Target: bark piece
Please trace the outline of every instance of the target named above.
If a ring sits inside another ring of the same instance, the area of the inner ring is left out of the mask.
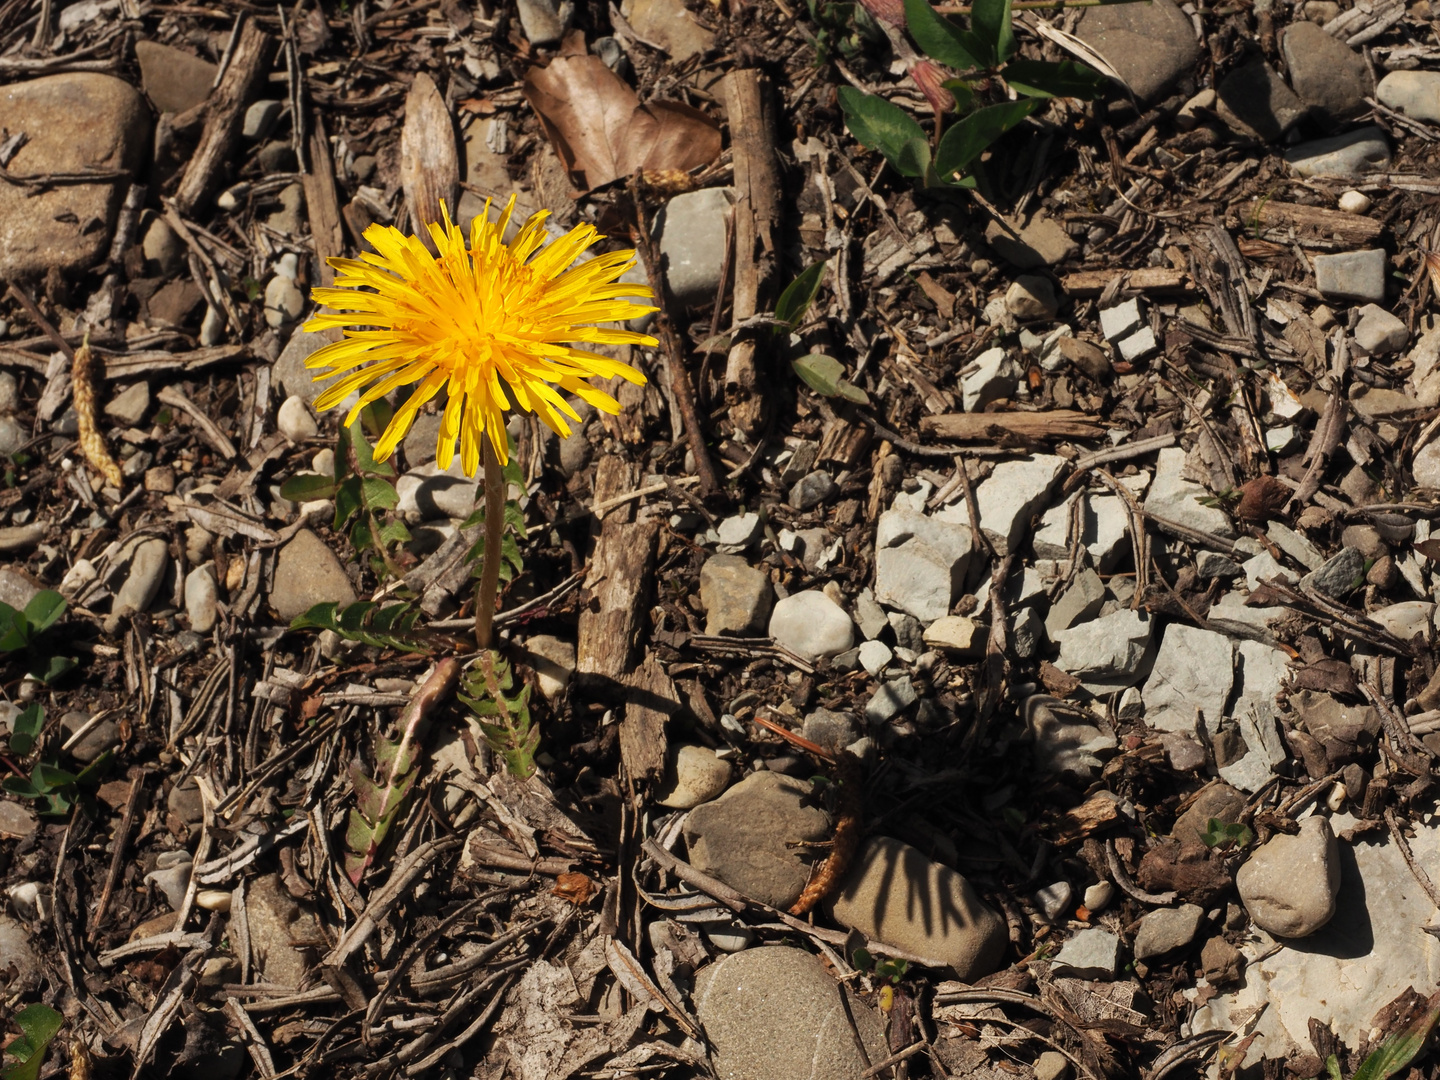
[[[1261,238],[1283,243],[1298,242],[1305,247],[1345,250],[1372,244],[1384,231],[1384,223],[1369,217],[1327,208],[1269,200],[1256,200],[1239,209],[1240,222],[1248,229],[1259,232]]]
[[[962,441],[992,441],[1008,438],[1029,441],[1049,439],[1094,439],[1104,435],[1105,428],[1099,417],[1072,410],[1053,410],[1042,412],[1011,412],[946,414],[921,418],[921,430],[924,435]]]
[[[313,246],[317,257],[320,283],[328,287],[333,285],[335,273],[327,260],[344,255],[344,239],[341,214],[336,189],[334,162],[321,113],[313,109],[311,117],[310,170],[302,176]]]
[[[401,137],[400,173],[413,228],[433,252],[434,246],[424,226],[441,220],[441,202],[454,211],[459,187],[459,165],[453,121],[442,97],[430,75],[421,72],[415,78],[405,104],[406,117]]]
[[[653,586],[659,527],[655,522],[628,523],[617,520],[605,521],[585,586],[592,598],[580,614],[578,632],[578,675],[599,680],[621,681],[630,670]]]
[[[1181,292],[1190,290],[1193,286],[1185,271],[1164,267],[1151,267],[1129,271],[1118,271],[1110,269],[1085,270],[1063,275],[1060,280],[1064,292],[1073,297],[1092,297],[1101,295],[1116,278],[1124,277],[1123,287],[1149,293]]]
[[[630,688],[624,717],[619,726],[620,751],[627,772],[634,781],[657,782],[663,774],[667,749],[666,722],[681,708],[676,687],[655,655],[651,653],[627,681]]]

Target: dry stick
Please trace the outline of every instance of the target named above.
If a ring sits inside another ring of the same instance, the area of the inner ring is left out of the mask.
[[[484,462],[485,510],[484,560],[481,580],[476,599],[475,628],[477,647],[481,650],[488,650],[491,646],[500,567],[502,559],[501,548],[503,537],[506,486],[501,465],[493,445],[488,437],[482,437],[482,453]]]
[[[94,943],[100,928],[103,924],[108,906],[123,868],[128,839],[141,799],[145,792],[145,782],[149,774],[143,772],[133,779],[120,825],[114,836],[111,862],[104,886],[90,922],[90,940]]]
[[[732,144],[736,203],[731,214],[734,225],[734,287],[732,319],[736,324],[756,314],[775,259],[775,234],[779,210],[779,186],[768,79],[756,68],[733,72],[727,82],[727,106]],[[757,345],[754,336],[747,336],[731,345],[726,364],[725,393],[730,418],[735,427],[753,439],[764,428],[765,396],[755,356]]]
[[[246,101],[265,76],[273,39],[250,20],[243,28],[228,66],[220,82],[208,99],[205,124],[199,145],[182,178],[174,200],[183,213],[192,213],[208,195],[221,166],[229,158],[231,149],[240,135]]]
[[[684,352],[666,309],[663,282],[658,254],[646,220],[641,180],[637,177],[630,185],[630,192],[635,210],[638,252],[655,293],[655,300],[658,307],[655,323],[663,360],[668,370],[671,387],[681,411],[689,447],[694,457],[703,497],[708,500],[723,498],[723,488],[704,441],[704,434],[695,400],[695,391],[684,361]]]

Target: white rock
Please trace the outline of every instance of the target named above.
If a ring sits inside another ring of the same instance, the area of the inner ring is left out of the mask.
[[[1241,564],[1241,568],[1245,575],[1248,589],[1252,592],[1265,582],[1278,578],[1287,583],[1293,583],[1298,580],[1299,575],[1282,566],[1268,551],[1263,551]]]
[[[297,396],[290,396],[282,404],[277,412],[277,430],[294,446],[318,435],[318,424],[305,401]]]
[[[1061,649],[1055,666],[1087,683],[1107,683],[1119,689],[1139,681],[1151,646],[1152,624],[1147,613],[1122,609],[1057,634],[1053,637]]]
[[[1095,567],[1101,573],[1109,573],[1129,550],[1127,538],[1128,515],[1120,497],[1112,495],[1098,495],[1081,492],[1046,511],[1033,537],[1034,552],[1038,558],[1066,559],[1070,553],[1068,540],[1071,507],[1077,500],[1081,502],[1079,540],[1088,552]]]
[[[536,672],[540,691],[547,700],[555,700],[563,695],[576,668],[576,649],[575,644],[550,635],[535,635],[525,640],[524,647],[528,653],[526,661]]]
[[[1139,298],[1133,297],[1116,305],[1102,310],[1099,315],[1102,334],[1109,341],[1114,342],[1127,336],[1146,325],[1146,321],[1140,309]]]
[[[666,772],[655,794],[661,805],[676,809],[689,809],[718,797],[725,789],[731,779],[731,766],[729,762],[720,760],[709,747],[694,745],[681,745],[667,756]]]
[[[1299,835],[1277,834],[1254,851],[1236,875],[1236,887],[1254,923],[1273,934],[1285,937],[1306,937],[1325,925],[1334,914],[1341,881],[1341,871],[1338,843],[1327,819],[1318,815],[1302,820]]]
[[[969,527],[912,511],[892,510],[882,514],[877,524],[875,570],[876,574],[875,597],[882,605],[908,612],[926,624],[946,615],[965,578],[971,558],[971,537]]]
[[[877,640],[865,640],[859,647],[859,660],[862,667],[872,676],[878,676],[893,659],[893,652],[889,647]]]
[[[968,365],[961,377],[962,402],[965,412],[980,411],[989,402],[1009,397],[1014,393],[1019,378],[1003,347],[995,347],[987,350]]]
[[[1267,538],[1278,548],[1309,570],[1319,569],[1325,562],[1324,556],[1306,537],[1280,522],[1271,522],[1267,531]]]
[[[1113,979],[1119,964],[1120,941],[1117,935],[1108,930],[1094,927],[1075,933],[1066,941],[1053,961],[1052,974],[1081,978]]]
[[[279,329],[288,326],[298,321],[304,309],[305,297],[293,279],[277,274],[267,283],[264,295],[264,314],[268,327]]]
[[[202,634],[211,632],[218,618],[217,606],[218,596],[214,562],[208,562],[190,571],[186,578],[184,592],[187,616],[192,630]]]
[[[1083,905],[1092,913],[1104,910],[1114,898],[1115,887],[1110,881],[1101,881],[1087,887],[1083,895]]]
[[[991,475],[976,487],[976,498],[981,530],[991,541],[1000,555],[1005,555],[1027,529],[1030,518],[1046,502],[1053,487],[1067,463],[1059,456],[1038,454],[1027,458],[1004,461],[997,465]],[[969,525],[968,507],[963,500],[934,514],[935,519]]]
[[[1370,355],[1379,355],[1394,352],[1404,348],[1408,341],[1408,331],[1404,322],[1377,304],[1367,304],[1359,309],[1360,319],[1353,332],[1355,344],[1364,352]]]
[[[661,254],[664,258],[666,283],[672,294],[683,305],[696,306],[714,301],[725,261],[727,234],[726,222],[731,212],[732,191],[727,188],[706,188],[673,197],[658,217],[655,231]]]
[[[1052,282],[1047,278],[1036,275],[1020,275],[1009,287],[1005,295],[1006,307],[1010,314],[1021,320],[1050,320],[1055,318],[1059,305]]]
[[[1362,192],[1350,190],[1343,193],[1338,200],[1338,208],[1344,212],[1354,214],[1364,214],[1372,206],[1372,200]]]
[[[146,611],[158,592],[168,565],[168,553],[165,541],[157,538],[150,538],[141,541],[131,555],[129,569],[124,582],[116,594],[112,603],[112,614],[106,622],[106,631],[111,634],[119,627],[121,617]]]
[[[418,514],[422,520],[435,520],[441,518],[467,518],[474,510],[482,481],[480,477],[468,477],[464,474],[461,456],[457,453],[453,459],[449,470],[443,470],[434,462],[412,469],[400,477],[396,483],[399,512]]]
[[[1414,119],[1425,121],[1440,121],[1440,72],[1413,70],[1391,71],[1381,80],[1376,89],[1376,98],[1385,106],[1402,112]]]
[[[854,642],[854,623],[841,607],[822,592],[811,590],[790,595],[775,604],[769,624],[769,634],[776,642],[808,660],[835,656],[850,649]]]
[[[1193,732],[1196,727],[1196,709],[1200,710],[1208,728],[1213,732],[1223,717],[1233,681],[1233,649],[1230,639],[1221,634],[1173,622],[1165,632],[1150,675],[1143,690],[1147,724],[1158,731]]]
[[[1432,637],[1436,604],[1424,601],[1408,601],[1389,605],[1368,613],[1367,618],[1403,641],[1411,641],[1418,633],[1427,643]]]
[[[1074,894],[1072,885],[1067,881],[1061,880],[1037,891],[1034,897],[1036,904],[1047,921],[1054,922],[1066,916],[1070,909]]]
[[[1217,507],[1203,504],[1200,500],[1210,497],[1210,493],[1201,485],[1183,477],[1186,453],[1181,447],[1171,447],[1159,451],[1155,476],[1143,503],[1147,512],[1193,529],[1226,539],[1234,538],[1234,530],[1225,512]]]
[[[722,520],[717,528],[721,553],[736,554],[748,547],[757,539],[762,530],[762,523],[758,514],[752,512],[729,517]]]

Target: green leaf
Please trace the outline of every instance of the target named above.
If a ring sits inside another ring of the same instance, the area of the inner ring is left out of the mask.
[[[964,117],[952,126],[941,139],[935,158],[935,169],[947,182],[956,172],[962,172],[976,160],[986,148],[1036,110],[1043,102],[1039,99],[1030,98],[981,108]]]
[[[37,635],[50,627],[59,619],[66,609],[66,599],[59,593],[52,590],[42,590],[31,599],[25,608],[24,617],[28,623],[31,636]]]
[[[372,510],[381,509],[392,509],[398,506],[399,499],[395,487],[385,479],[370,477],[363,479],[362,490],[362,497],[367,508]]]
[[[4,779],[0,786],[5,792],[25,798],[36,799],[41,797],[42,792],[33,785],[28,778],[12,776]]]
[[[363,517],[357,517],[350,531],[350,538],[353,547],[359,552],[376,546],[371,528],[368,520]]]
[[[1335,1054],[1331,1054],[1326,1057],[1325,1066],[1329,1080],[1344,1080],[1337,1058]]]
[[[912,139],[926,137],[924,131],[916,120],[903,110],[878,96],[865,94],[851,87],[840,87],[838,96],[849,130],[863,146],[881,152],[895,168],[900,171],[899,157],[904,147]]]
[[[1440,1019],[1440,992],[1429,999],[1426,1010],[1402,1031],[1396,1033],[1385,1039],[1379,1047],[1368,1056],[1354,1075],[1353,1080],[1388,1080],[1407,1067],[1415,1057],[1419,1055]]]
[[[976,0],[971,9],[971,26],[976,37],[983,43],[987,53],[985,60],[988,65],[993,66],[1008,60],[1016,48],[1012,23],[1011,0]]]
[[[78,778],[76,774],[43,762],[36,765],[31,778],[32,782],[42,791],[52,791],[75,784]]]
[[[359,601],[348,606],[340,613],[339,622],[337,629],[342,633],[355,633],[364,627],[368,613],[378,605],[372,601]]]
[[[932,157],[928,138],[916,138],[910,140],[902,147],[896,163],[897,170],[907,176],[925,176],[932,163]]]
[[[0,1077],[4,1080],[36,1080],[40,1073],[48,1046],[65,1022],[62,1014],[44,1004],[32,1004],[23,1009],[12,1018],[23,1034],[9,1044],[5,1051],[16,1058],[19,1063],[0,1070]]]
[[[282,498],[295,502],[303,502],[320,499],[329,499],[335,495],[337,484],[335,480],[313,473],[302,473],[291,477],[282,484],[280,492]]]
[[[100,778],[107,773],[114,759],[114,751],[106,750],[80,772],[75,781],[76,787],[83,787],[98,784]]]
[[[388,547],[394,544],[409,542],[413,537],[404,522],[398,520],[382,525],[380,531],[380,541],[383,546]]]
[[[381,398],[365,406],[361,411],[359,419],[364,431],[370,438],[378,441],[388,426],[393,416],[393,410],[388,400]]]
[[[965,30],[935,11],[928,0],[905,0],[906,22],[911,35],[929,57],[959,71],[964,71],[987,66],[977,57],[987,51],[985,44],[974,33]]]
[[[339,530],[343,528],[346,522],[362,509],[362,482],[359,476],[349,476],[337,488],[334,496],[336,509],[333,528]]]
[[[290,629],[335,629],[337,625],[336,614],[339,604],[335,602],[326,602],[312,606],[308,611],[292,620]]]
[[[1250,828],[1243,824],[1231,824],[1216,818],[1210,818],[1207,823],[1207,827],[1200,838],[1209,847],[1214,847],[1231,842],[1241,848],[1249,845],[1254,839],[1254,835]]]
[[[29,672],[30,676],[45,685],[51,685],[64,676],[78,667],[77,661],[73,658],[61,656],[53,656],[42,659],[33,665]]]
[[[839,396],[838,385],[844,374],[844,366],[836,359],[825,354],[811,353],[792,361],[792,367],[804,383],[817,393],[829,397]]]
[[[0,652],[12,652],[25,648],[29,642],[28,623],[23,613],[0,601]]]
[[[797,328],[818,294],[827,265],[823,260],[805,269],[782,292],[776,304],[775,317],[790,326],[792,330]]]
[[[872,954],[864,947],[855,949],[852,955],[852,964],[858,971],[867,972],[874,968],[875,962]]]
[[[1008,64],[1003,72],[1006,82],[1019,93],[1031,97],[1068,97],[1092,101],[1102,93],[1108,80],[1096,70],[1082,63],[1068,59],[1056,63],[1021,59]]]
[[[9,747],[12,752],[19,755],[28,754],[35,744],[44,726],[45,710],[40,703],[36,702],[31,704],[15,718],[12,732],[9,739]]]

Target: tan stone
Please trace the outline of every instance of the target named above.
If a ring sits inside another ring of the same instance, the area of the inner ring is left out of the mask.
[[[343,566],[327,545],[311,530],[302,530],[280,550],[269,601],[279,617],[287,623],[319,603],[334,602],[343,607],[355,602],[357,597]]]

